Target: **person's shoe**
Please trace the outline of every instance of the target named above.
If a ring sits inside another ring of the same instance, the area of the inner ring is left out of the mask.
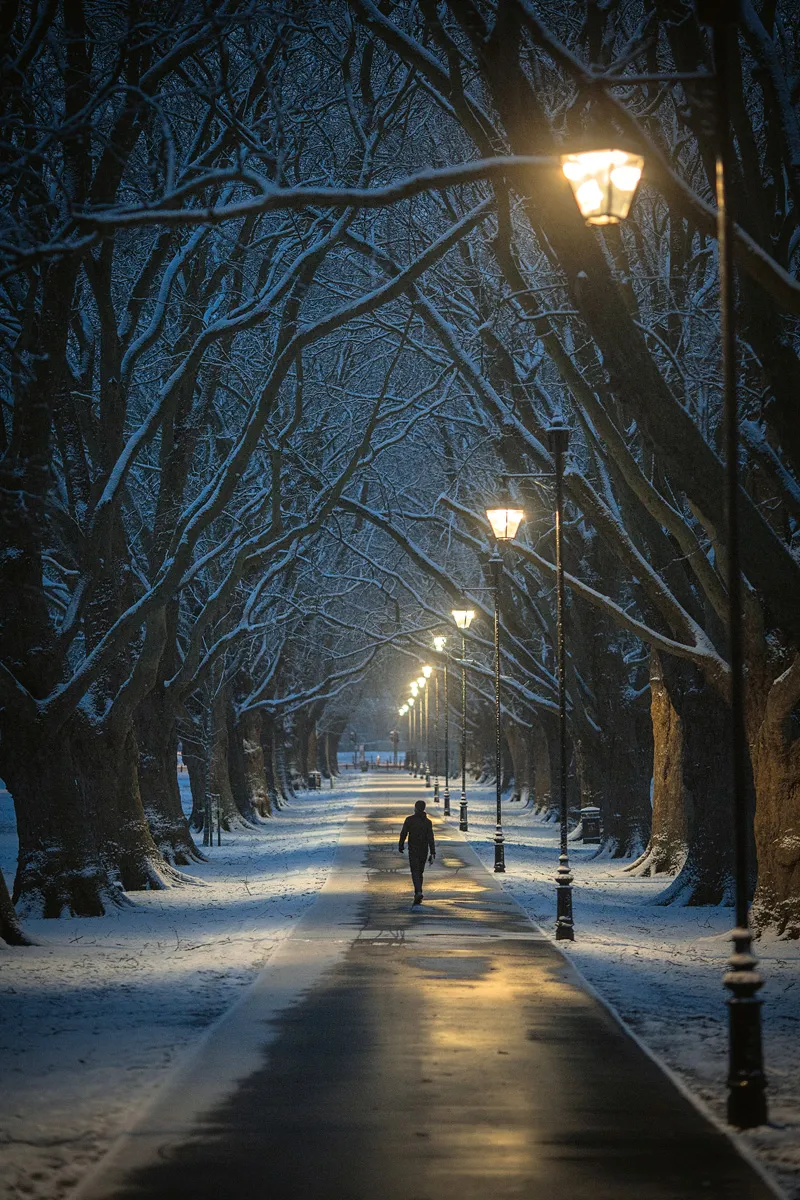
[[[413,904],[416,906],[421,904],[423,898],[422,894],[416,894],[414,898]]]

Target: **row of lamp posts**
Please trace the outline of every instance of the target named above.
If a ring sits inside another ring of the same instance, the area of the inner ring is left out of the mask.
[[[731,691],[731,720],[732,812],[735,852],[735,927],[731,936],[734,947],[723,982],[729,990],[729,1031],[728,1120],[739,1128],[751,1128],[767,1121],[759,992],[762,982],[753,953],[749,918],[749,831],[742,639],[738,456],[739,438],[734,290],[733,227],[727,196],[732,157],[730,97],[738,5],[727,0],[697,0],[698,16],[711,27],[714,73],[599,76],[591,82],[601,89],[644,83],[694,83],[713,90],[716,126],[716,185],[727,524],[726,552],[727,618]],[[625,149],[608,149],[607,145],[561,156],[561,167],[588,226],[616,225],[628,215],[644,164],[642,156]],[[556,512],[557,649],[559,740],[560,855],[557,879],[557,939],[573,940],[571,876],[567,851],[567,792],[564,590],[562,551],[562,497],[563,457],[568,445],[568,431],[561,425],[550,430],[550,446],[555,462]],[[513,540],[524,513],[508,503],[486,512],[497,540],[490,564],[493,576],[496,775],[495,871],[505,871],[501,802],[500,587],[503,566],[498,543]],[[466,655],[462,634],[462,828],[467,827],[464,764]],[[446,752],[445,792],[447,796],[448,765]]]

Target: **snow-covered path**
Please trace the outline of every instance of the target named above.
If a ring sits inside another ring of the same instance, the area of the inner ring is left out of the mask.
[[[25,949],[0,948],[0,1057],[5,1085],[0,1090],[0,1197],[54,1200],[67,1195],[88,1167],[99,1158],[136,1109],[150,1099],[168,1069],[207,1026],[238,998],[316,896],[327,877],[342,827],[360,786],[344,777],[333,792],[304,793],[257,832],[223,835],[223,845],[209,849],[209,862],[190,869],[206,886],[136,894],[136,908],[119,910],[103,918],[29,922],[25,926],[43,945]],[[16,861],[16,836],[10,798],[0,791],[0,863],[10,884]],[[179,776],[188,802],[188,777]]]
[[[776,1194],[710,1122],[706,1121],[587,991],[573,970],[450,824],[436,821],[437,861],[426,869],[423,905],[412,908],[408,862],[397,855],[397,835],[419,792],[407,779],[373,775],[343,832],[333,870],[316,903],[303,917],[244,999],[213,1028],[207,1040],[77,1194],[75,1200],[265,1200],[410,1200],[529,1200],[534,1196],[569,1196],[579,1200],[679,1200],[700,1194],[727,1200],[766,1200]]]

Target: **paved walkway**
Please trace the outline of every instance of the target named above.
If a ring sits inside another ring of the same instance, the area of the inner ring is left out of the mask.
[[[401,821],[423,790],[404,775],[399,779],[372,778],[344,831],[335,869],[319,897],[243,1002],[214,1027],[205,1044],[149,1112],[79,1192],[81,1200],[485,1200],[684,1200],[688,1197],[764,1200],[774,1194],[718,1130],[706,1121],[585,990],[569,965],[487,872],[452,823],[436,820],[439,862],[426,873],[424,906],[412,910],[410,875],[396,848]]]

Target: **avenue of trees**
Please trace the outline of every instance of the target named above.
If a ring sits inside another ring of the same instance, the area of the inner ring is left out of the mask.
[[[14,800],[21,849],[12,900],[0,884],[0,936],[23,941],[25,915],[95,915],[146,887],[190,886],[209,794],[218,797],[226,827],[260,825],[311,769],[336,772],[337,745],[365,685],[382,676],[396,692],[463,598],[479,613],[469,635],[471,761],[478,775],[493,732],[487,505],[508,476],[528,518],[504,560],[503,673],[508,784],[533,811],[548,812],[556,761],[554,547],[547,425],[561,418],[571,427],[566,522],[571,802],[600,804],[607,852],[665,880],[659,903],[727,904],[732,880],[717,268],[714,217],[714,137],[703,87],[643,83],[598,91],[593,74],[695,72],[711,66],[707,34],[685,1],[628,5],[432,0],[119,5],[66,0],[2,7],[0,508],[0,773]],[[800,52],[790,4],[742,1],[733,102],[747,724],[752,780],[755,922],[788,937],[800,937],[800,219]],[[541,161],[597,129],[644,144],[647,172],[629,222],[600,232],[584,227],[563,177]],[[179,741],[190,772],[195,811],[184,819],[174,771]]]

